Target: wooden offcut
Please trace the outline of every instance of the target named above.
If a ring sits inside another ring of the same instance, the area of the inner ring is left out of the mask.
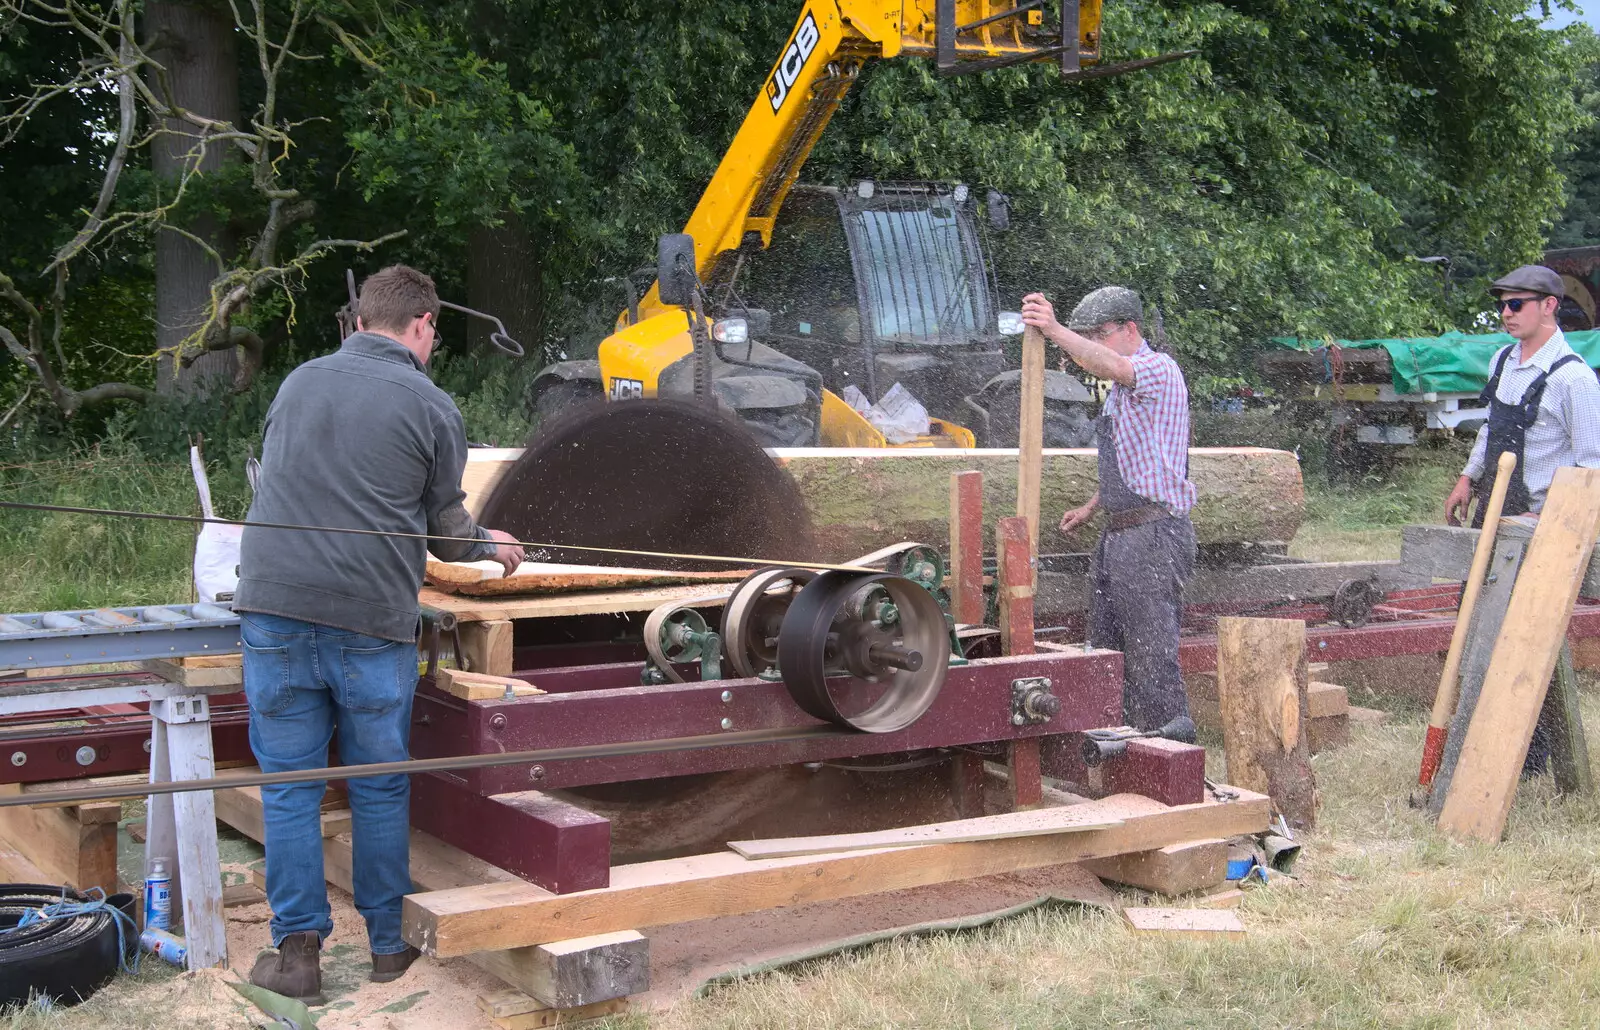
[[[435,670],[434,679],[435,685],[448,694],[464,700],[494,700],[504,698],[509,690],[514,698],[544,694],[543,690],[527,682],[502,675],[490,675],[445,668]]]
[[[1083,805],[1098,817],[1122,819],[1122,825],[1084,832],[750,861],[728,851],[613,868],[609,888],[557,896],[526,883],[499,883],[407,896],[402,912],[404,938],[433,957],[444,958],[484,951],[528,947],[556,940],[646,925],[659,925],[861,895],[1153,849],[1178,841],[1261,832],[1269,820],[1270,798],[1241,789],[1238,800],[1169,807],[1135,795],[1118,795]]]
[[[527,988],[531,997],[551,1008],[577,1008],[645,992],[649,987],[649,941],[634,929],[535,946],[528,953]]]
[[[1345,687],[1330,683],[1314,681],[1308,683],[1307,693],[1308,713],[1311,719],[1332,716],[1347,715],[1349,708],[1348,695]]]
[[[733,569],[708,572],[681,572],[640,568],[614,568],[599,566],[524,561],[509,577],[495,561],[445,562],[429,557],[426,566],[426,578],[429,583],[450,592],[478,596],[542,594],[707,582],[737,582],[749,574],[749,569]]]
[[[1218,620],[1217,685],[1229,781],[1236,785],[1267,793],[1292,826],[1314,827],[1318,798],[1309,752],[1305,623],[1297,620],[1225,617]]]
[[[1515,584],[1439,821],[1441,829],[1459,839],[1498,841],[1504,830],[1529,742],[1563,643],[1571,613],[1591,557],[1600,523],[1600,470],[1567,467],[1556,472]]]
[[[1243,940],[1248,932],[1236,910],[1230,908],[1126,908],[1123,913],[1135,933],[1209,940]]]
[[[843,561],[887,543],[910,539],[947,549],[950,473],[973,469],[984,473],[984,506],[991,512],[1016,511],[1017,449],[1001,449],[795,448],[770,451],[800,486],[821,547],[816,559]],[[1200,544],[1291,540],[1303,520],[1304,490],[1298,462],[1293,453],[1262,448],[1198,448],[1190,451],[1190,476],[1200,495],[1191,515]],[[1097,453],[1092,449],[1050,449],[1043,451],[1040,512],[1057,514],[1086,502],[1097,490]],[[472,451],[462,479],[469,509],[475,512],[494,483],[521,451]],[[1044,554],[1077,550],[1057,529],[1055,516],[1041,519],[1040,549]]]
[[[1081,832],[1121,825],[1122,820],[1099,813],[1080,811],[1090,806],[1060,806],[1024,812],[1016,812],[878,831],[805,837],[737,841],[729,842],[728,847],[748,859],[765,859],[889,848],[915,847],[928,844],[1005,839],[1015,837]]]
[[[1226,880],[1228,848],[1224,840],[1210,839],[1174,844],[1161,848],[1086,862],[1083,866],[1102,879],[1166,895],[1173,896],[1217,886]]]

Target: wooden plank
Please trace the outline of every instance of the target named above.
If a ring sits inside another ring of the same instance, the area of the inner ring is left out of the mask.
[[[1218,838],[1169,845],[1158,849],[1085,862],[1084,867],[1102,879],[1167,895],[1178,895],[1218,885],[1226,880],[1228,847],[1226,842]]]
[[[1247,936],[1247,931],[1238,913],[1234,909],[1133,908],[1124,909],[1124,915],[1135,933],[1183,937],[1206,940],[1242,940]]]
[[[1331,683],[1313,681],[1308,684],[1307,691],[1308,713],[1311,719],[1332,716],[1346,715],[1349,709],[1348,696],[1345,687]]]
[[[458,628],[462,655],[468,670],[474,674],[509,676],[514,672],[513,627],[510,620],[501,619],[490,621],[462,622]]]
[[[423,587],[419,593],[419,602],[423,605],[454,613],[465,631],[467,624],[487,621],[558,617],[638,611],[647,613],[663,603],[676,602],[699,608],[720,606],[726,597],[705,598],[715,590],[707,585],[647,588],[577,594],[525,597],[477,598],[450,594],[431,587]]]
[[[976,625],[984,622],[983,571],[983,474],[976,471],[963,471],[951,474],[950,563],[948,582],[951,594],[951,613],[958,624]]]
[[[1413,525],[1402,527],[1402,562],[1413,570],[1439,579],[1464,581],[1468,575],[1480,530],[1472,528],[1437,525]],[[1585,564],[1577,596],[1600,598],[1600,554],[1592,554]],[[1520,524],[1526,529],[1525,521],[1514,518],[1501,519],[1500,534]]]
[[[805,500],[820,545],[819,560],[846,560],[889,543],[912,539],[948,550],[949,503],[948,476],[955,471],[976,470],[984,473],[984,505],[991,512],[1015,511],[1018,449],[780,448],[768,452],[794,478]],[[1262,448],[1195,448],[1190,450],[1190,476],[1200,496],[1191,516],[1200,544],[1292,540],[1304,516],[1304,490],[1298,461],[1292,453]],[[1059,512],[1086,502],[1097,486],[1097,453],[1092,449],[1045,449],[1042,456],[1041,510]],[[475,511],[492,484],[514,459],[471,450],[463,480],[469,510]],[[1040,550],[1045,553],[1066,553],[1075,549],[1050,520],[1041,525]]]
[[[999,544],[997,576],[1002,653],[1006,655],[1022,655],[1035,653],[1034,638],[1034,561],[1025,520],[1018,518],[1004,518],[999,521],[996,531]]]
[[[1304,728],[1308,719],[1305,623],[1298,620],[1225,617],[1218,620],[1217,683],[1229,780],[1239,786],[1268,793],[1292,826],[1310,827],[1315,825],[1318,797]]]
[[[263,888],[253,883],[241,883],[223,887],[222,902],[224,908],[240,907],[262,903],[266,902],[266,896]]]
[[[1564,640],[1571,611],[1590,561],[1600,523],[1600,469],[1558,468],[1520,571],[1490,662],[1439,824],[1444,831],[1460,839],[1498,841],[1503,831],[1517,786],[1522,762]]]
[[[569,1026],[627,1012],[630,1006],[626,999],[618,999],[573,1009],[544,1009],[520,1015],[490,1019],[491,1024],[498,1030],[542,1030],[549,1027]]]
[[[99,887],[112,895],[118,888],[116,857],[117,826],[115,817],[106,819],[107,812],[121,807],[115,802],[77,807],[48,808],[12,807],[0,809],[0,845],[18,855],[39,870],[44,879],[35,882],[69,885],[80,890]],[[15,797],[23,793],[19,784],[0,784],[0,796]]]
[[[144,660],[139,664],[142,668],[170,682],[189,687],[206,688],[242,685],[242,668],[239,655],[226,656],[204,656],[199,659],[182,659],[178,660],[154,659]],[[194,664],[200,660],[207,664]]]
[[[1267,828],[1269,798],[1241,789],[1238,801],[1167,807],[1143,797],[1122,794],[1083,805],[1096,817],[1122,819],[1122,825],[1079,833],[926,845],[921,847],[749,861],[729,851],[613,868],[610,888],[556,896],[525,883],[493,884],[407,896],[403,910],[403,936],[431,956],[443,958],[483,951],[522,947],[642,925],[661,925],[951,881],[1158,848],[1177,841],[1259,832]]]
[[[1017,489],[1016,515],[1026,520],[1031,553],[1037,556],[1040,537],[1040,497],[1042,466],[1045,363],[1046,342],[1041,331],[1030,325],[1023,333],[1020,384]]]
[[[1558,788],[1564,792],[1587,796],[1595,793],[1589,750],[1583,726],[1577,680],[1570,646],[1564,646],[1561,650],[1551,688],[1554,695],[1548,702],[1551,712],[1549,723],[1552,773]]]
[[[649,941],[634,929],[610,933],[540,945],[529,950],[529,976],[527,980],[532,998],[552,1008],[575,1008],[646,992],[649,988]]]
[[[21,788],[22,795],[72,789],[80,789],[89,787],[104,788],[128,788],[128,793],[123,797],[107,800],[106,804],[116,805],[119,801],[142,799],[148,795],[148,773],[131,773],[123,775],[24,784]],[[39,808],[76,807],[74,803],[54,801],[41,803],[29,807]]]
[[[252,786],[223,789],[214,792],[217,818],[257,841],[264,841],[265,835],[260,788]],[[321,834],[326,839],[351,830],[352,816],[348,809],[321,812]]]
[[[514,697],[521,697],[539,695],[546,692],[531,684],[512,677],[508,674],[494,675],[476,673],[441,667],[435,670],[434,684],[449,695],[465,700],[495,700],[504,698],[509,687]],[[511,623],[474,623],[466,625],[506,626],[509,630]]]
[[[1102,813],[1079,811],[1087,806],[1057,806],[1031,811],[1008,813],[878,831],[789,838],[776,838],[728,842],[728,847],[748,859],[754,860],[891,848],[917,847],[935,843],[994,840],[1029,836],[1083,832],[1122,825],[1122,820]]]
[[[1428,811],[1436,818],[1442,810],[1480,696],[1495,642],[1499,635],[1531,536],[1531,527],[1514,520],[1503,520],[1485,587],[1474,611],[1463,657],[1457,704],[1447,736],[1443,755],[1428,796]]]

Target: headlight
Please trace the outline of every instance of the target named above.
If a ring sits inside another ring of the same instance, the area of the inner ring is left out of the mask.
[[[749,338],[748,321],[743,318],[728,318],[717,321],[713,326],[712,335],[716,341],[727,344],[738,344],[747,342]]]
[[[1014,336],[1022,334],[1026,327],[1019,312],[1001,312],[998,316],[998,332],[1004,336]]]

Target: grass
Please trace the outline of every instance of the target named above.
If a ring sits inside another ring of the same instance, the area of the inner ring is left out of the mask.
[[[1423,716],[1403,708],[1388,727],[1355,728],[1351,745],[1313,759],[1322,797],[1320,825],[1306,836],[1296,883],[1249,892],[1241,909],[1250,934],[1244,942],[1207,944],[1134,937],[1111,915],[1066,908],[1035,911],[980,931],[891,942],[722,987],[661,1013],[610,1020],[611,1030],[822,1027],[1327,1027],[1331,1028],[1600,1027],[1600,806],[1595,799],[1559,797],[1546,779],[1521,788],[1504,843],[1493,847],[1452,844],[1406,802],[1421,752]],[[1347,486],[1309,479],[1306,521],[1294,553],[1326,561],[1395,557],[1400,523],[1436,520],[1460,463],[1459,453],[1421,451],[1382,478]],[[0,561],[40,577],[48,596],[155,598],[183,579],[164,570],[168,562],[187,563],[177,537],[108,543],[127,566],[73,555],[83,530],[43,520],[26,533],[0,526]],[[169,1027],[175,1007],[203,999],[213,986],[206,979],[173,976],[151,963],[137,980],[120,982],[79,1008],[51,1014],[30,1010],[11,1016],[11,1030],[139,1030]],[[150,490],[152,500],[181,503],[181,493],[158,472],[118,466],[122,491]],[[57,467],[35,475],[36,491],[77,496],[84,473]],[[1586,679],[1581,700],[1589,726],[1600,726],[1600,688]],[[12,571],[0,594],[8,605],[25,595]],[[214,1026],[245,1026],[237,1009],[218,1010]],[[48,607],[35,580],[30,597]],[[70,573],[56,571],[61,561],[78,561]],[[401,1030],[413,1025],[395,1016],[388,1025]],[[1132,904],[1150,900],[1130,891]]]

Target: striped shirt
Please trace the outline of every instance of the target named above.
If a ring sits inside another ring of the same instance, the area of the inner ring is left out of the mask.
[[[1556,469],[1565,466],[1600,468],[1600,381],[1584,361],[1566,364],[1548,378],[1535,423],[1526,430],[1522,474],[1530,495],[1532,512],[1540,511]],[[1560,358],[1574,352],[1559,329],[1525,364],[1521,359],[1521,344],[1514,343],[1496,353],[1490,372],[1506,348],[1511,350],[1505,361],[1496,396],[1502,403],[1519,404],[1529,385]],[[1482,478],[1488,463],[1486,459],[1488,427],[1481,427],[1463,474],[1474,481]]]
[[[1185,378],[1172,356],[1155,351],[1142,341],[1140,347],[1129,359],[1136,375],[1133,388],[1117,383],[1112,386],[1105,405],[1105,413],[1111,416],[1119,470],[1127,488],[1150,501],[1168,506],[1175,512],[1187,512],[1196,502],[1196,487],[1187,479],[1190,435],[1188,396]]]

